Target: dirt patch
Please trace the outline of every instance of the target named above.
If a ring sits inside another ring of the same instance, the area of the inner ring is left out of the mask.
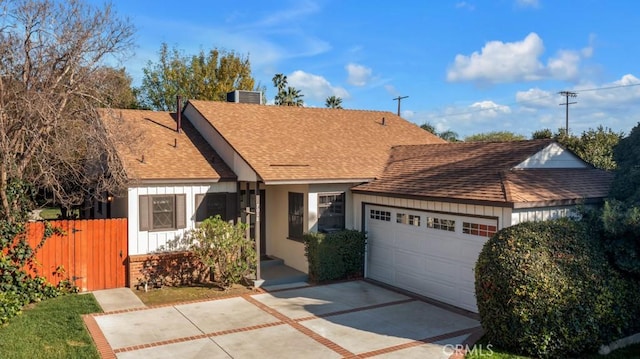
[[[140,298],[145,305],[150,306],[202,300],[215,299],[223,297],[236,296],[255,293],[254,288],[240,285],[235,285],[226,290],[215,284],[202,284],[202,285],[171,287],[166,286],[158,289],[150,289],[146,292],[141,288],[139,291],[134,289],[134,293]]]

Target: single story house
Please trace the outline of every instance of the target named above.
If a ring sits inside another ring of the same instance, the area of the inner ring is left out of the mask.
[[[473,290],[473,267],[482,244],[499,229],[519,222],[567,215],[576,203],[597,201],[606,195],[611,175],[593,168],[553,141],[545,140],[502,143],[449,143],[390,112],[271,106],[243,102],[242,98],[259,99],[255,94],[235,91],[228,102],[190,100],[175,113],[131,110],[112,110],[104,114],[105,123],[123,121],[140,134],[142,146],[135,149],[120,147],[118,151],[132,182],[126,197],[114,199],[111,215],[129,218],[129,255],[133,258],[157,251],[210,215],[219,214],[230,220],[242,220],[246,209],[251,213],[252,235],[259,244],[261,255],[282,258],[285,264],[303,272],[309,272],[301,236],[308,231],[329,232],[346,228],[365,230],[369,237],[366,262],[367,277],[476,312]]]

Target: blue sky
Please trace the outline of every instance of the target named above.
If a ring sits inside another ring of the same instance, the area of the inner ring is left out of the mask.
[[[331,95],[343,97],[343,107],[352,109],[397,111],[396,96],[410,96],[402,101],[402,117],[418,124],[429,122],[439,130],[454,130],[462,137],[475,133],[506,130],[529,136],[533,131],[544,128],[557,129],[565,125],[564,98],[557,93],[564,90],[579,92],[570,109],[570,132],[577,134],[600,125],[628,133],[640,120],[640,80],[640,50],[637,27],[640,22],[640,2],[631,0],[607,1],[496,0],[492,1],[357,1],[353,0],[241,1],[138,1],[114,1],[117,14],[129,17],[137,28],[135,54],[122,63],[137,84],[141,82],[143,68],[149,60],[155,61],[162,41],[176,46],[188,54],[217,47],[249,56],[254,77],[267,88],[267,99],[272,102],[275,92],[271,79],[276,72],[288,75],[289,84],[303,91],[306,106],[324,107],[324,100]]]

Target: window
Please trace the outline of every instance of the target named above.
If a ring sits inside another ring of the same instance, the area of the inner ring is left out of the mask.
[[[155,231],[181,229],[186,227],[186,196],[183,194],[178,194],[174,195],[145,195],[139,196],[139,226],[141,231]]]
[[[451,220],[439,218],[427,217],[427,227],[430,228],[448,231],[454,232],[455,230],[455,220]]]
[[[236,211],[237,193],[208,193],[204,194],[195,194],[195,215],[196,227],[201,222],[210,217],[214,217],[218,214],[223,220],[228,221],[235,220],[237,215]]]
[[[304,229],[304,193],[299,193],[289,192],[288,197],[288,210],[289,238],[292,239],[301,240],[303,235]]]
[[[463,233],[467,234],[480,236],[485,237],[491,237],[497,232],[497,227],[493,225],[487,225],[468,222],[463,222]]]
[[[370,210],[370,218],[373,219],[385,221],[391,221],[391,213],[387,211],[375,210],[371,209],[373,210]]]
[[[345,228],[345,198],[344,193],[324,193],[318,195],[318,231],[327,233],[342,230]]]
[[[406,224],[416,226],[420,226],[421,221],[420,220],[420,216],[403,213],[397,213],[396,220],[397,223]]]

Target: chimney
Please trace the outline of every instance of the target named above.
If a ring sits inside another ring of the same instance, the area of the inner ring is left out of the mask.
[[[177,109],[176,113],[177,119],[177,126],[176,131],[179,133],[181,133],[181,119],[182,103],[182,99],[181,95],[177,95]]]

